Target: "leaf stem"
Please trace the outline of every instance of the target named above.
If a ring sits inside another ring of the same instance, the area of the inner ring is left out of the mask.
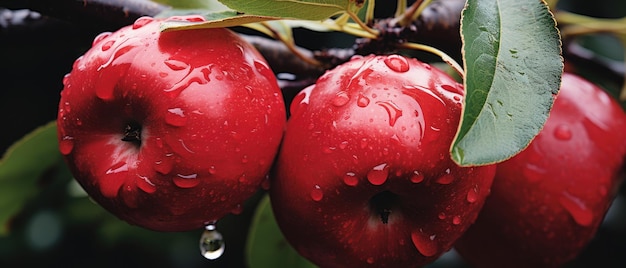
[[[307,63],[315,66],[319,66],[323,65],[320,62],[313,58],[308,57],[300,52],[301,51],[296,48],[294,41],[293,43],[293,39],[288,39],[286,38],[277,31],[272,28],[269,24],[265,22],[261,22],[261,24],[271,32],[273,37],[283,43],[293,54]]]
[[[462,67],[451,57],[444,52],[433,47],[426,45],[414,43],[403,43],[398,46],[403,48],[419,50],[431,53],[438,56],[446,63],[450,66],[463,78],[465,77],[465,73]]]

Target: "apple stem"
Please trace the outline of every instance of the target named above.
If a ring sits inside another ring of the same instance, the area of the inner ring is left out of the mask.
[[[142,145],[141,144],[141,127],[138,123],[134,122],[132,122],[127,124],[124,130],[124,136],[122,139],[122,141],[130,142],[138,146]]]

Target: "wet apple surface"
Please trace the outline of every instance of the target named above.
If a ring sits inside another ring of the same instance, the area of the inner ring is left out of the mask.
[[[74,63],[72,72],[65,77],[58,115],[58,132],[60,149],[75,177],[93,199],[114,214],[132,224],[160,231],[182,231],[200,228],[219,219],[226,214],[240,212],[242,203],[259,189],[271,166],[281,140],[286,117],[283,99],[273,74],[263,59],[253,47],[227,29],[210,29],[186,31],[160,32],[160,20],[145,17],[139,19],[132,25],[113,33],[103,33],[94,40],[92,48]],[[169,19],[196,21],[203,18],[190,16]]]

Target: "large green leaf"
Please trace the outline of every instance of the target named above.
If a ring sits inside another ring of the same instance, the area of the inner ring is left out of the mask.
[[[351,0],[218,0],[222,3],[232,9],[245,14],[277,17],[310,20],[323,20],[328,18],[333,15],[345,12],[351,12],[356,14],[363,6],[365,1]]]
[[[247,260],[249,268],[279,267],[302,268],[313,268],[317,267],[302,257],[288,244],[275,221],[274,215],[271,208],[269,196],[266,195],[259,203],[252,222],[246,247]]]
[[[554,19],[543,1],[495,0],[468,0],[462,15],[461,28],[466,75],[465,86],[467,92],[465,108],[460,128],[452,150],[452,158],[461,165],[480,165],[502,161],[511,157],[525,148],[541,129],[546,120],[559,88],[563,65],[561,54],[561,43]]]
[[[62,159],[58,149],[56,126],[56,122],[52,122],[35,130],[11,146],[0,161],[0,235],[6,235],[8,232],[8,222],[20,211],[27,201],[28,201],[38,193],[39,189],[37,185],[40,179],[49,171],[62,163]]]

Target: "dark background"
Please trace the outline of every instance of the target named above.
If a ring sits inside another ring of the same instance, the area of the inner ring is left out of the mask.
[[[243,247],[247,233],[247,226],[259,195],[249,202],[242,215],[226,217],[218,223],[218,228],[224,235],[227,245],[226,254],[217,261],[204,260],[199,254],[198,245],[201,230],[183,233],[158,233],[131,226],[118,220],[84,197],[66,173],[65,179],[49,181],[41,185],[42,191],[11,223],[11,233],[7,236],[0,236],[0,267],[46,266],[129,267],[243,267]],[[70,71],[73,61],[89,48],[94,37],[102,31],[114,31],[122,25],[119,20],[109,21],[102,18],[79,15],[71,16],[72,12],[60,12],[54,1],[43,7],[40,1],[0,1],[0,123],[0,152],[4,152],[14,142],[37,127],[55,119],[63,76]],[[626,200],[623,189],[614,203],[596,237],[589,246],[569,267],[626,267]],[[624,1],[612,0],[562,0],[560,7],[582,14],[601,17],[622,17],[626,15],[626,5]],[[312,49],[326,47],[350,45],[351,41],[340,35],[314,34],[300,29],[295,36],[299,44]],[[598,36],[580,40],[582,44],[616,60],[623,60],[624,53],[616,40],[605,36]],[[463,262],[453,252],[442,257],[433,267],[464,267]],[[590,76],[615,92],[617,83],[602,80],[602,75]],[[593,75],[593,69],[582,65],[580,71]],[[42,13],[27,11],[22,8],[35,8]],[[389,14],[384,9],[376,14]]]

